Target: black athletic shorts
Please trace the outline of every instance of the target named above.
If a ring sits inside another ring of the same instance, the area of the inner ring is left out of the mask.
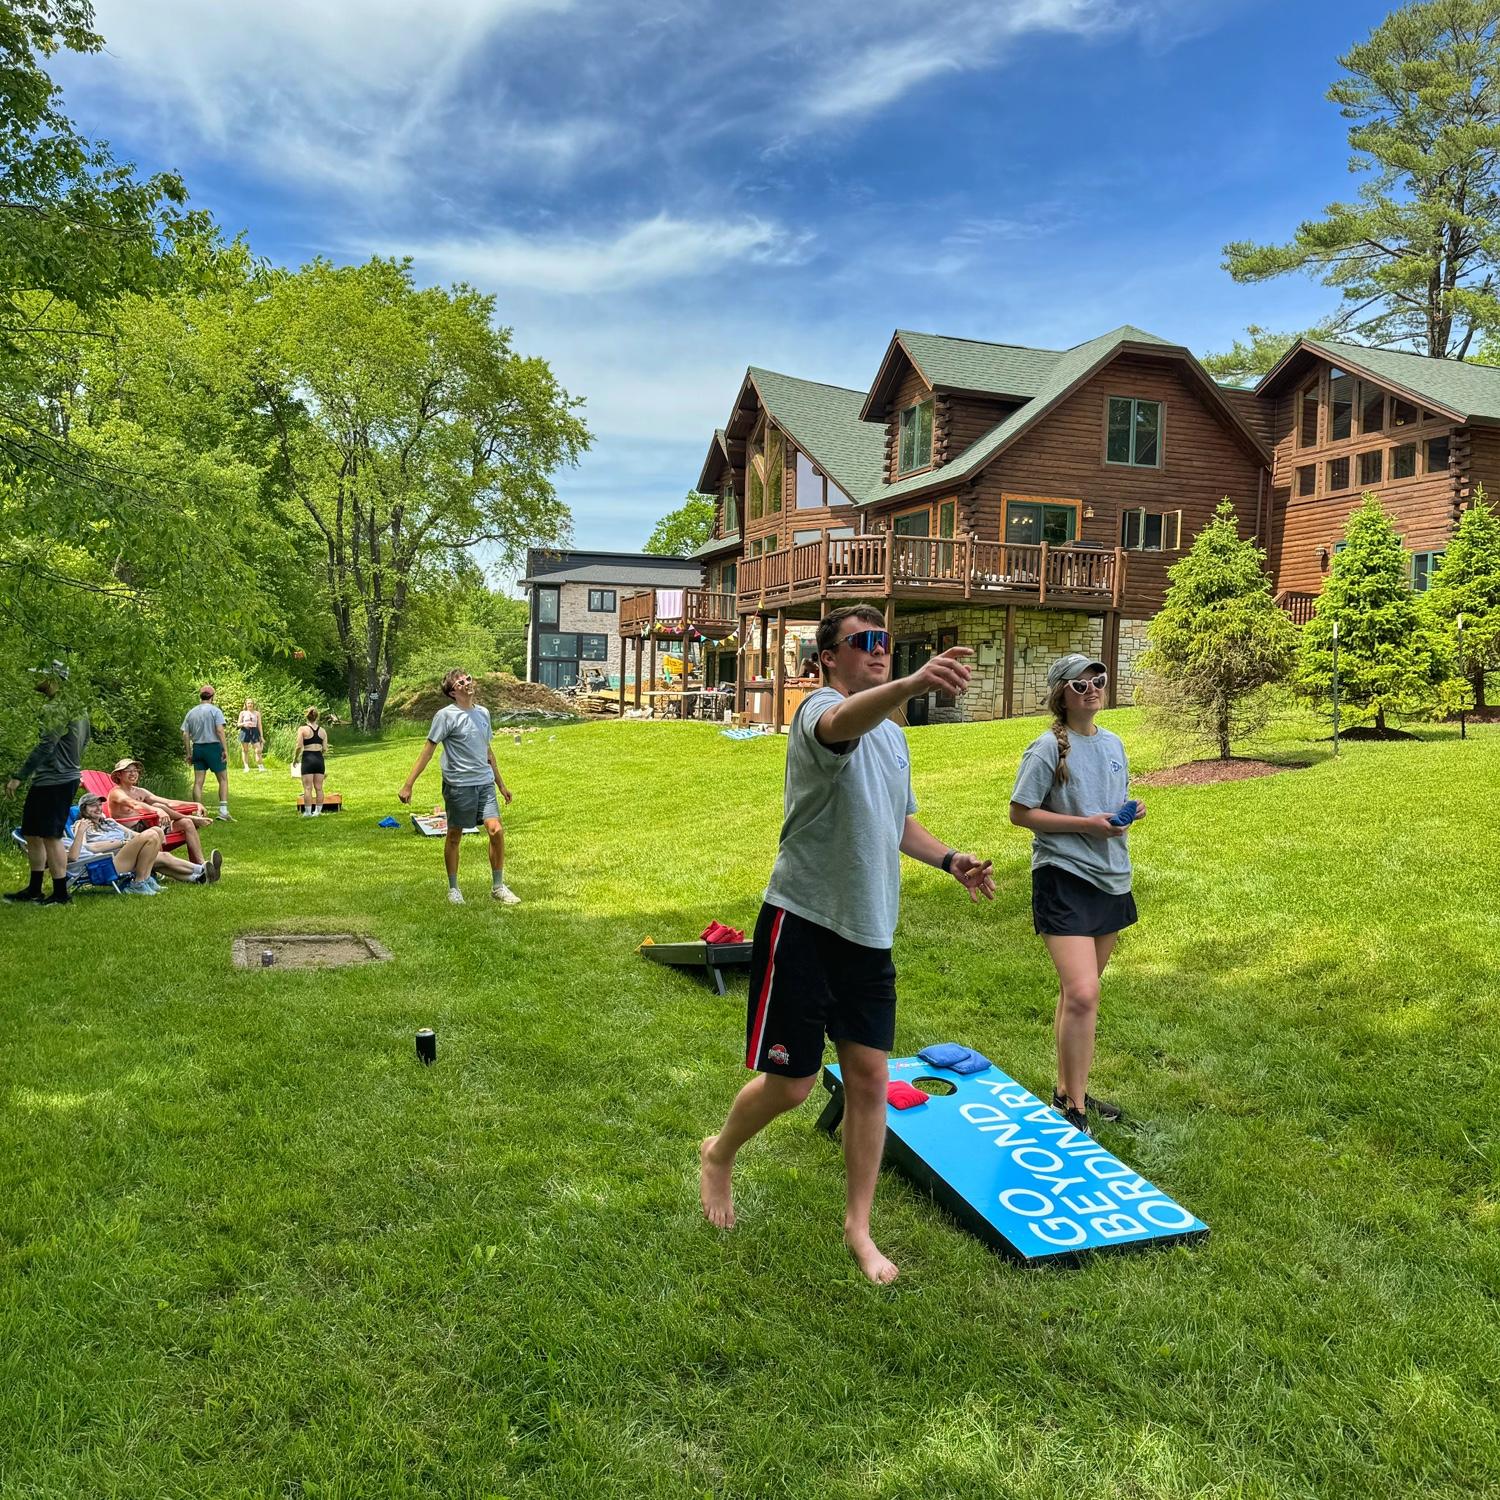
[[[61,838],[65,832],[68,816],[79,782],[30,787],[24,802],[21,821],[21,833],[32,837]]]
[[[825,1039],[853,1041],[889,1053],[895,1034],[895,971],[890,950],[861,946],[822,926],[767,903],[762,906],[754,932],[750,972],[746,1067],[791,1078],[815,1075],[821,1066]]]
[[[300,764],[300,772],[301,776],[326,775],[324,753],[304,751]]]
[[[1097,937],[1117,932],[1137,921],[1137,908],[1132,893],[1114,894],[1103,890],[1076,874],[1058,866],[1042,865],[1032,870],[1034,931],[1046,935]]]

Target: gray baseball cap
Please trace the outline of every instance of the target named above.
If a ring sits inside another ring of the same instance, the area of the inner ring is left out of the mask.
[[[1050,689],[1062,682],[1078,679],[1091,670],[1108,671],[1104,663],[1080,653],[1074,653],[1062,657],[1053,662],[1047,671],[1047,682]]]

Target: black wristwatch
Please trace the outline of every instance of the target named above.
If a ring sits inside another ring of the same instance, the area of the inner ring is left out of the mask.
[[[941,862],[941,868],[944,873],[952,874],[952,864],[957,851],[950,849],[945,855]]]

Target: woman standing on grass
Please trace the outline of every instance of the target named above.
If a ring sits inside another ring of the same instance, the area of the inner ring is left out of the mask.
[[[253,752],[258,772],[264,772],[263,755],[263,745],[264,737],[262,716],[254,700],[247,698],[238,717],[238,727],[243,771],[249,772],[248,753]]]
[[[293,759],[300,763],[304,808],[311,816],[318,816],[322,810],[327,742],[326,730],[319,723],[319,709],[310,706],[306,711],[306,722],[298,728]]]
[[[1048,670],[1048,706],[1054,721],[1024,752],[1010,802],[1010,822],[1033,832],[1033,918],[1059,976],[1060,992],[1055,1021],[1057,1079],[1052,1103],[1076,1130],[1088,1130],[1090,1113],[1103,1120],[1119,1120],[1121,1109],[1086,1093],[1093,1058],[1102,974],[1123,928],[1137,921],[1126,822],[1111,821],[1126,805],[1128,762],[1121,739],[1094,721],[1105,701],[1108,676],[1103,664],[1077,653],[1057,659]],[[1135,804],[1135,821],[1145,816],[1144,804]]]

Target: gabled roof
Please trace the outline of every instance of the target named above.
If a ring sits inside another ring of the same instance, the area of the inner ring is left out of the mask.
[[[882,480],[885,436],[883,429],[858,419],[865,393],[804,380],[752,366],[747,375],[768,414],[832,481],[856,503],[870,499]]]
[[[1352,372],[1362,374],[1457,421],[1479,420],[1500,422],[1500,368],[1448,359],[1436,359],[1410,352],[1374,348],[1339,342],[1302,339],[1292,346],[1255,387],[1257,395],[1272,395],[1286,384],[1306,362],[1301,356],[1319,356]]]
[[[723,537],[712,537],[690,552],[687,556],[692,559],[702,559],[716,554],[722,551],[736,550],[741,544],[741,533],[737,530]]]
[[[904,330],[896,330],[861,412],[862,420],[878,420],[877,410],[903,355],[933,388],[985,395],[1004,399],[1025,400],[1034,397],[1062,352],[963,339]]]
[[[718,464],[730,465],[731,461],[725,429],[717,428],[711,442],[695,488],[699,493],[713,493],[708,488],[710,482],[709,475]]]
[[[1181,358],[1200,384],[1208,401],[1219,409],[1263,463],[1270,463],[1270,453],[1187,349],[1127,324],[1117,329],[1053,356],[1053,362],[1029,401],[946,464],[883,487],[868,497],[872,500],[896,499],[967,479],[1041,419],[1106,362],[1130,348],[1157,351]]]

